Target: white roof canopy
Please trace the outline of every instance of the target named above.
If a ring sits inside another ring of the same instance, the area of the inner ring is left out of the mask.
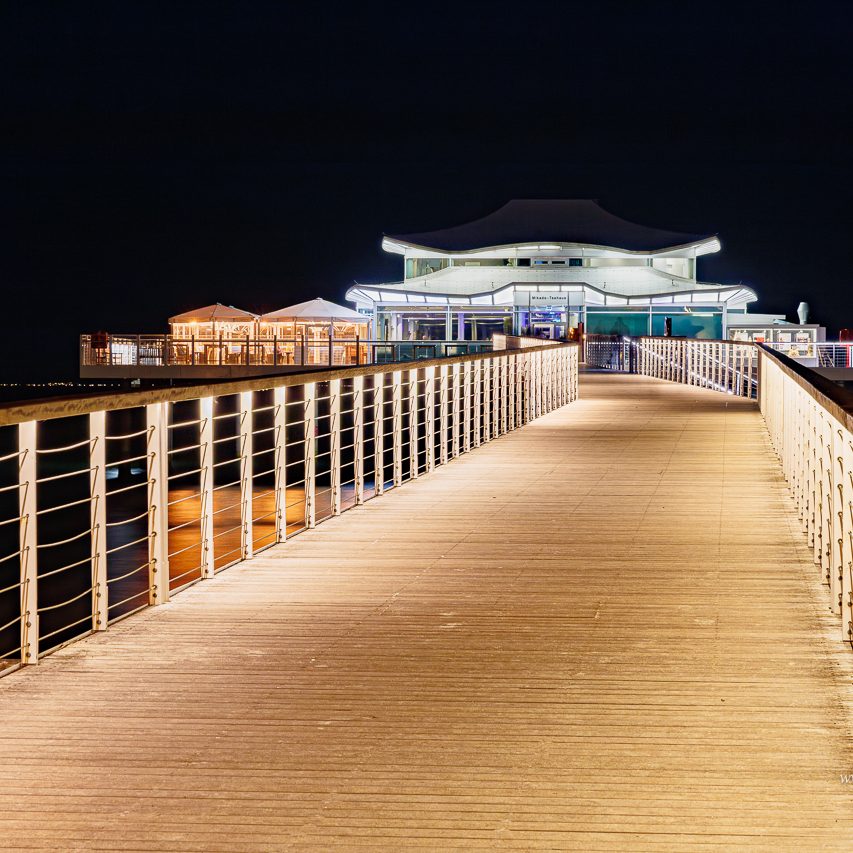
[[[169,318],[169,323],[188,323],[195,322],[202,323],[225,322],[250,322],[256,320],[258,315],[232,306],[226,306],[218,303],[182,313]]]
[[[317,298],[261,315],[261,321],[282,322],[292,321],[313,322],[324,322],[343,321],[353,323],[369,323],[369,318],[362,314],[347,307],[326,301],[321,298]]]

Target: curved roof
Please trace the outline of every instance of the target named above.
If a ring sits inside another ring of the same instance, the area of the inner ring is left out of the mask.
[[[281,322],[292,320],[329,322],[336,320],[352,322],[369,323],[369,318],[347,307],[318,298],[267,313],[261,316],[261,321],[276,321]]]
[[[443,252],[466,251],[527,243],[570,243],[618,249],[633,252],[653,252],[697,244],[716,239],[714,235],[701,235],[651,228],[628,221],[605,210],[597,201],[588,199],[567,199],[557,200],[523,199],[510,201],[494,212],[474,221],[447,229],[403,235],[385,235],[390,239],[414,247],[434,249]]]
[[[203,323],[214,322],[246,322],[255,320],[258,316],[253,313],[219,303],[192,310],[170,317],[168,323],[178,323],[199,322]]]

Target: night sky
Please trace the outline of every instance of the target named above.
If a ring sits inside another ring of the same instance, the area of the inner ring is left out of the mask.
[[[4,313],[0,379],[21,381],[77,375],[77,334],[88,330],[165,332],[168,315],[218,300],[261,312],[318,295],[341,302],[350,282],[391,280],[401,275],[401,259],[381,252],[381,235],[447,227],[482,215],[515,197],[596,197],[612,212],[654,227],[720,235],[723,252],[699,262],[701,280],[749,283],[761,297],[752,310],[793,313],[802,299],[832,334],[853,322],[849,250],[853,216],[851,12],[848,4],[529,3],[350,5],[263,3],[44,3],[5,3],[0,26],[2,89],[0,266]]]

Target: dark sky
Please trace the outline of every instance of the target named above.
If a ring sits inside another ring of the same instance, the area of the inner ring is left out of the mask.
[[[69,377],[77,371],[76,337],[82,330],[165,331],[167,315],[217,300],[262,312],[317,295],[340,301],[352,279],[384,281],[401,275],[400,259],[380,251],[380,234],[435,229],[480,216],[514,197],[593,197],[617,214],[656,227],[720,235],[724,250],[699,264],[702,280],[749,283],[760,295],[756,309],[790,314],[803,298],[831,331],[853,323],[848,253],[853,220],[851,11],[845,3],[534,3],[334,4],[212,3],[5,3],[0,24],[2,92],[0,264],[4,312],[0,380]]]

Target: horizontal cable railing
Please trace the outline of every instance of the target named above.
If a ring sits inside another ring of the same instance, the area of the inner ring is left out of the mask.
[[[759,350],[759,406],[788,484],[816,564],[829,591],[831,611],[839,617],[841,640],[853,642],[853,395],[849,391],[768,347],[762,345]]]
[[[374,365],[91,397],[65,398],[0,406],[0,584],[0,669],[37,662],[39,657],[148,606],[160,604],[185,587],[401,485],[576,398],[579,349],[574,344],[544,345],[537,343],[523,348],[445,358],[402,366]]]
[[[755,344],[722,340],[711,340],[665,337],[633,337],[588,335],[585,341],[585,362],[588,367],[638,374],[755,399],[758,386],[758,352]]]
[[[427,340],[417,341],[384,341],[356,338],[254,338],[244,337],[188,338],[169,335],[106,334],[80,335],[80,363],[82,367],[135,367],[158,368],[174,367],[293,366],[343,366],[393,363],[456,356],[492,350],[492,341]]]

